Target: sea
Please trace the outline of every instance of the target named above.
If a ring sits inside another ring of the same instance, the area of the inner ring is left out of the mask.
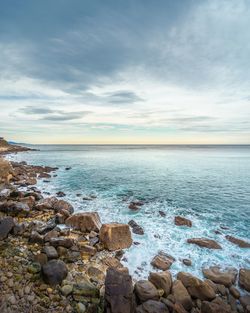
[[[144,228],[144,235],[133,235],[134,244],[126,250],[123,259],[123,264],[129,268],[131,274],[138,279],[146,278],[150,271],[154,270],[150,264],[153,257],[160,251],[172,255],[176,260],[170,269],[174,276],[179,271],[191,272],[202,278],[202,268],[217,264],[222,267],[250,267],[250,249],[241,248],[226,240],[225,236],[230,235],[250,241],[250,145],[31,145],[39,151],[31,151],[8,156],[11,160],[20,161],[26,161],[30,164],[58,167],[57,176],[51,178],[49,183],[39,179],[38,186],[46,196],[48,192],[53,196],[60,190],[66,194],[65,199],[73,204],[76,212],[98,211],[103,223],[118,222],[127,223],[132,219]],[[216,240],[222,246],[222,250],[211,250],[187,243],[187,238],[204,237]],[[174,225],[174,218],[178,214],[191,220],[193,224],[191,228]],[[130,201],[141,200],[144,204],[137,212],[128,208]],[[182,259],[190,259],[193,264],[189,267],[183,264]],[[160,215],[159,211],[163,211],[165,216]],[[64,169],[71,166],[70,170]],[[92,200],[83,199],[88,197]]]

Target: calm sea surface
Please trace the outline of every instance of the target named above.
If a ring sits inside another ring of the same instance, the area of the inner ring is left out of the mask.
[[[116,221],[125,223],[133,219],[146,230],[143,236],[133,235],[135,241],[141,243],[131,247],[125,254],[127,261],[123,263],[129,267],[131,273],[138,277],[146,277],[151,268],[150,261],[159,249],[174,256],[176,260],[171,269],[173,273],[181,270],[190,271],[200,275],[202,266],[217,264],[224,266],[245,266],[250,267],[250,249],[242,249],[227,241],[224,237],[227,234],[250,240],[250,146],[137,146],[43,145],[41,146],[31,146],[41,151],[26,152],[9,157],[19,161],[24,160],[32,164],[58,166],[58,176],[52,178],[50,183],[39,182],[39,187],[44,191],[48,191],[54,194],[59,191],[63,191],[67,194],[66,199],[72,202],[76,211],[98,211],[103,222],[112,222]],[[217,240],[223,248],[222,250],[210,250],[187,244],[186,239],[192,237],[205,237]],[[192,220],[193,228],[179,227],[175,226],[173,221],[175,215],[182,215]],[[128,207],[129,202],[136,199],[142,199],[145,203],[138,212],[132,212]],[[192,267],[187,267],[181,263],[181,258],[190,258],[193,263]],[[91,201],[85,201],[81,198],[92,195],[97,197]],[[160,217],[159,210],[166,212],[166,217]],[[71,166],[72,170],[66,171],[65,166]],[[222,234],[215,234],[214,230],[220,230]],[[83,197],[76,197],[78,193]]]

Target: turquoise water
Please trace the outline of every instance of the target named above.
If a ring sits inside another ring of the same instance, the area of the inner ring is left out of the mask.
[[[39,187],[44,191],[48,191],[54,194],[58,191],[64,191],[67,197],[74,205],[76,211],[98,211],[103,222],[128,222],[131,218],[144,228],[145,236],[133,235],[135,241],[141,243],[131,247],[125,254],[127,261],[124,263],[136,277],[147,277],[148,273],[152,269],[150,265],[151,260],[158,250],[162,250],[174,256],[176,260],[171,269],[174,274],[180,270],[191,271],[201,276],[201,267],[216,264],[223,266],[250,267],[250,249],[242,249],[227,241],[224,237],[227,234],[250,240],[250,146],[84,146],[76,146],[72,145],[62,146],[34,146],[41,151],[22,153],[10,157],[19,161],[25,159],[28,163],[55,166],[59,166],[58,176],[52,178],[50,184],[39,181]],[[217,240],[222,246],[223,250],[209,250],[185,243],[188,237],[207,237]],[[173,220],[175,215],[182,215],[192,220],[193,228],[179,227],[175,226]],[[128,208],[129,201],[141,198],[145,203],[138,212],[132,212]],[[81,197],[77,197],[78,192],[84,196],[95,195],[94,201],[83,201]],[[190,258],[193,263],[192,267],[187,267],[179,260],[183,258]],[[160,217],[159,210],[166,212],[166,217]],[[220,230],[222,235],[215,234],[213,230]],[[72,170],[66,171],[65,166],[71,166]]]

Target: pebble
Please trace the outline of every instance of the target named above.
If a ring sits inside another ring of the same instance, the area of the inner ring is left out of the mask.
[[[64,296],[68,296],[73,290],[73,286],[71,285],[64,285],[61,289],[62,293]]]
[[[77,313],[82,313],[86,312],[86,306],[82,303],[79,302],[76,306]]]

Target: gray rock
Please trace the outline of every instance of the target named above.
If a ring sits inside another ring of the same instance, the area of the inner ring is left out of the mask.
[[[2,240],[6,238],[7,238],[8,235],[13,228],[14,226],[14,221],[12,217],[6,217],[0,220],[0,240]]]
[[[49,262],[42,266],[42,276],[45,282],[51,285],[54,285],[61,284],[61,283],[66,277],[68,273],[68,270],[66,265],[63,261],[59,260],[50,260]]]
[[[50,246],[46,246],[43,248],[43,252],[47,255],[48,259],[56,259],[58,258],[58,254],[56,249],[54,248],[56,247]]]

